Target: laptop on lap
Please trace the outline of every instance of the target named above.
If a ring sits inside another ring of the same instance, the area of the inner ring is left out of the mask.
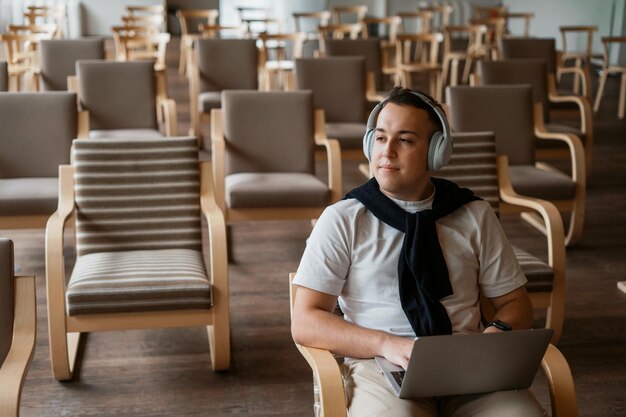
[[[375,358],[379,367],[400,398],[406,399],[452,395],[471,394],[517,389],[526,389],[531,385],[547,348],[554,333],[554,329],[534,329],[482,334],[484,333],[419,337],[415,340],[407,371],[381,357]]]

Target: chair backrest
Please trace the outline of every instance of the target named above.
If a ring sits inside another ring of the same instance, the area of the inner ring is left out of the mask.
[[[76,94],[63,92],[44,92],[40,93],[0,93],[0,178],[9,178],[58,177],[58,165],[69,162],[70,149],[72,140],[77,137],[77,115]]]
[[[182,36],[192,33],[197,33],[199,25],[202,24],[214,25],[217,23],[217,19],[219,15],[219,11],[218,9],[184,10],[180,9],[176,13],[179,22]]]
[[[360,56],[365,58],[366,71],[374,73],[376,88],[380,90],[383,83],[382,64],[382,57],[381,52],[380,39],[376,38],[370,38],[368,39],[329,39],[325,40],[326,51],[326,55],[330,57],[343,56]]]
[[[535,159],[535,143],[532,92],[531,85],[494,85],[490,86],[471,87],[467,86],[447,87],[446,92],[446,102],[450,108],[450,121],[453,129],[460,132],[490,131],[495,133],[497,154],[508,155],[510,165],[534,165]]]
[[[42,40],[40,47],[40,58],[42,89],[45,91],[67,90],[67,77],[71,75],[75,75],[76,61],[81,60],[101,60],[105,59],[105,48],[104,39],[82,39],[62,40],[57,39],[53,40]]]
[[[0,91],[8,91],[8,65],[6,61],[0,61]]]
[[[499,205],[500,201],[497,168],[496,140],[493,132],[456,132],[451,135],[455,145],[450,160],[446,166],[432,175],[447,179],[456,183],[460,186],[468,188],[489,203],[496,213],[499,213]]]
[[[77,139],[73,142],[72,153],[74,172],[74,187],[76,210],[76,246],[78,256],[96,252],[161,249],[186,249],[201,250],[199,171],[196,138],[183,138],[143,139],[111,139],[107,140]]]
[[[12,241],[8,239],[0,238],[0,367],[4,362],[12,343],[13,333],[14,311],[14,275],[13,252],[13,245]]]
[[[226,175],[242,172],[291,172],[314,173],[314,118],[313,93],[309,91],[285,92],[269,92],[228,90],[222,92],[222,103],[224,126],[224,138],[226,142]]]
[[[365,57],[329,57],[325,58],[302,58],[296,60],[297,90],[311,90],[313,93],[314,107],[324,109],[326,123],[364,123],[366,119],[366,84]]]
[[[502,59],[545,59],[548,73],[555,76],[557,66],[555,40],[552,38],[533,38],[511,37],[502,39]]]
[[[199,39],[196,45],[196,58],[199,71],[200,91],[218,91],[226,89],[258,89],[258,68],[259,54],[255,39]]]
[[[549,120],[549,108],[548,87],[547,72],[545,60],[541,59],[520,59],[492,61],[480,60],[477,64],[477,72],[480,85],[522,84],[528,84],[532,86],[533,100],[534,103],[541,103],[544,111],[544,120]]]
[[[89,111],[90,121],[90,129],[96,130],[103,129],[128,129],[139,128],[158,129],[156,114],[156,89],[154,69],[152,62],[122,62],[100,61],[86,61],[79,60],[76,64],[76,71],[78,79],[80,101],[82,108]]]
[[[347,18],[348,21],[352,23],[359,21],[365,17],[369,10],[367,5],[338,5],[330,7],[332,18],[332,22],[336,24],[344,23],[345,22],[343,18]]]

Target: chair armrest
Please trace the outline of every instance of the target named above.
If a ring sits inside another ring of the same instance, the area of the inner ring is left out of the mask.
[[[77,137],[83,139],[89,138],[90,123],[89,114],[88,110],[82,110],[78,111],[77,118]]]
[[[60,322],[63,329],[61,334],[65,334],[65,264],[63,252],[64,246],[64,227],[74,210],[73,166],[69,165],[59,165],[59,193],[57,210],[51,215],[47,223],[45,237],[45,251],[46,273],[49,326],[59,326]]]
[[[543,121],[543,112],[541,103],[536,103],[534,106],[534,132],[538,139],[553,140],[558,140],[564,142],[569,147],[571,158],[571,174],[573,181],[584,186],[586,176],[585,169],[585,151],[580,138],[574,135],[563,133],[550,132],[546,131]]]
[[[319,349],[296,344],[298,349],[302,355],[307,361],[313,372],[315,380],[319,389],[320,404],[322,409],[321,415],[328,417],[347,417],[347,408],[343,381],[339,365],[333,355],[327,350]]]
[[[208,228],[210,271],[210,278],[213,289],[212,294],[214,306],[222,310],[220,317],[226,317],[228,314],[228,271],[227,248],[226,225],[223,213],[217,204],[215,199],[213,177],[211,163],[206,160],[200,163],[200,201],[201,211],[207,222]]]
[[[226,144],[224,139],[222,113],[221,109],[211,109],[211,150],[215,199],[218,206],[223,211],[221,212],[226,213],[225,194],[225,148]]]
[[[577,67],[569,67],[559,66],[557,69],[557,75],[559,79],[562,74],[570,73],[574,73],[576,75],[580,76],[582,80],[582,95],[588,98],[588,94],[590,86],[590,79],[589,75],[583,68]]]
[[[165,98],[159,98],[158,101],[159,112],[161,113],[164,126],[165,135],[169,137],[178,136],[177,113],[176,104],[173,99]]]
[[[550,344],[543,358],[541,366],[542,370],[546,377],[548,384],[551,399],[552,411],[552,416],[557,417],[578,417],[578,411],[576,401],[575,388],[570,368],[567,362],[561,352],[554,345]]]
[[[315,109],[315,141],[316,145],[325,147],[327,156],[328,172],[328,185],[330,192],[331,203],[338,201],[342,196],[342,171],[341,150],[339,142],[335,139],[330,139],[326,137],[324,125],[325,123],[324,111],[321,109]]]
[[[588,99],[584,96],[564,95],[558,95],[556,87],[556,82],[553,75],[551,73],[548,77],[548,95],[549,101],[556,103],[563,103],[570,102],[575,104],[578,106],[580,113],[580,130],[585,134],[586,142],[592,140],[593,126],[593,121],[591,105]]]
[[[0,415],[5,416],[18,416],[21,392],[26,375],[33,356],[36,337],[36,293],[34,276],[21,276],[15,278],[15,308],[12,341],[9,351],[0,369]]]

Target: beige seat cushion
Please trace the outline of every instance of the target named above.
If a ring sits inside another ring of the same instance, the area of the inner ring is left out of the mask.
[[[0,179],[0,213],[3,215],[51,215],[56,209],[57,205],[58,183],[57,178],[15,178],[13,179]]]
[[[313,175],[298,173],[240,173],[227,176],[225,180],[226,204],[232,208],[254,208],[277,207],[320,207],[328,204],[329,192],[327,185]]]
[[[164,250],[150,250],[92,253],[78,257],[67,288],[67,310],[69,315],[169,310],[192,309],[207,309],[211,307],[211,287],[206,272],[201,252],[187,249],[166,249]]]
[[[362,149],[363,139],[366,129],[366,123],[326,123],[325,126],[327,137],[338,140],[342,149]]]
[[[513,245],[513,249],[522,270],[528,281],[525,288],[530,292],[551,292],[553,287],[554,275],[552,268],[545,262],[531,254]]]
[[[157,130],[153,129],[112,129],[108,130],[90,130],[89,135],[89,139],[156,139],[165,137]]]
[[[533,197],[552,201],[557,200],[567,200],[575,198],[575,184],[569,176],[559,172],[549,172],[527,165],[513,165],[509,167],[511,182],[515,191],[521,195]]]

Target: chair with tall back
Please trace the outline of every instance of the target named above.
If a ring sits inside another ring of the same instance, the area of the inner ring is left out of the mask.
[[[450,108],[450,121],[453,128],[460,132],[491,131],[495,133],[498,154],[507,155],[510,163],[508,172],[514,191],[520,195],[547,200],[555,204],[560,211],[569,214],[568,230],[566,236],[566,245],[574,245],[582,236],[585,212],[586,179],[584,157],[584,149],[578,136],[559,133],[549,133],[541,130],[536,121],[541,119],[542,115],[541,105],[533,102],[531,85],[492,85],[478,87],[460,86],[446,88],[446,102]],[[564,142],[570,151],[571,174],[566,174],[545,163],[535,162],[536,143],[540,140],[554,140]],[[531,213],[526,208],[507,205],[502,212],[522,212],[522,218],[547,235],[544,221]]]
[[[0,229],[44,228],[47,219],[56,208],[58,188],[57,169],[59,164],[68,163],[70,159],[70,148],[72,140],[78,136],[86,134],[86,114],[77,115],[76,94],[64,92],[43,92],[39,93],[0,93],[0,204]]]
[[[75,75],[76,67],[76,61],[81,60],[105,60],[105,44],[104,39],[86,39],[73,39],[61,40],[57,39],[49,40],[43,40],[40,45],[40,66],[38,74],[40,89],[43,91],[67,91],[67,77]]]
[[[58,209],[48,220],[46,232],[46,271],[49,333],[52,369],[56,380],[68,380],[74,376],[77,349],[82,333],[120,330],[203,326],[207,329],[213,370],[227,370],[230,363],[230,331],[225,227],[223,215],[215,202],[210,162],[199,163],[195,138],[75,140],[72,147],[72,164],[59,167],[60,193]],[[76,249],[77,258],[70,278],[66,280],[64,250],[64,227],[71,219],[75,219]],[[206,218],[208,245],[203,255],[203,238],[201,216]]]
[[[204,118],[209,118],[212,109],[221,107],[221,91],[227,89],[258,89],[259,84],[258,75],[259,53],[254,39],[198,39],[194,44],[193,51],[190,55],[190,59],[188,75],[189,81],[190,110],[193,133],[198,138],[202,138],[202,122]]]
[[[580,128],[553,122],[550,117],[549,107],[551,95],[548,91],[554,91],[554,81],[548,74],[545,60],[537,59],[522,59],[496,61],[482,61],[478,63],[478,69],[475,79],[475,85],[530,84],[533,90],[533,102],[541,104],[543,110],[542,117],[537,121],[540,125],[542,130],[553,133],[560,133],[573,134],[579,137],[583,144],[585,153],[585,165],[587,177],[589,176],[592,164],[593,146],[593,122],[591,105],[585,97],[579,96],[560,96],[559,100],[566,100],[577,105],[581,110],[581,116]],[[570,152],[565,144],[551,141],[538,141],[536,154],[538,159],[554,159],[569,160]]]
[[[0,385],[2,389],[0,393],[0,415],[4,417],[18,417],[19,415],[21,393],[28,369],[34,353],[36,337],[36,289],[34,276],[14,276],[14,263],[13,242],[8,239],[0,238]]]
[[[337,141],[323,137],[323,130],[321,110],[313,110],[313,93],[309,91],[281,92],[238,91],[227,90],[222,93],[222,109],[212,109],[211,121],[212,154],[217,204],[222,208],[227,222],[247,220],[288,220],[317,218],[327,205],[341,198],[341,152]],[[315,174],[315,149],[317,145],[326,148],[328,160],[328,182],[324,183]]]
[[[70,88],[77,91],[81,108],[90,112],[89,138],[138,138],[156,138],[166,136],[177,136],[177,119],[175,102],[167,97],[164,85],[160,82],[151,62],[124,62],[79,60],[76,64],[76,77],[74,81],[70,76]]]
[[[362,142],[366,127],[367,115],[365,57],[342,57],[312,58],[303,58],[296,61],[297,90],[312,90],[315,108],[323,109],[324,115],[324,126],[326,136],[337,140],[341,147],[342,159],[363,161]]]
[[[198,38],[197,34],[198,30],[199,24],[206,24],[211,26],[216,25],[219,12],[217,9],[191,10],[184,10],[180,9],[175,12],[181,28],[180,42],[179,73],[184,76],[186,70],[186,66],[188,62],[188,53],[190,53],[190,46],[193,40]]]

